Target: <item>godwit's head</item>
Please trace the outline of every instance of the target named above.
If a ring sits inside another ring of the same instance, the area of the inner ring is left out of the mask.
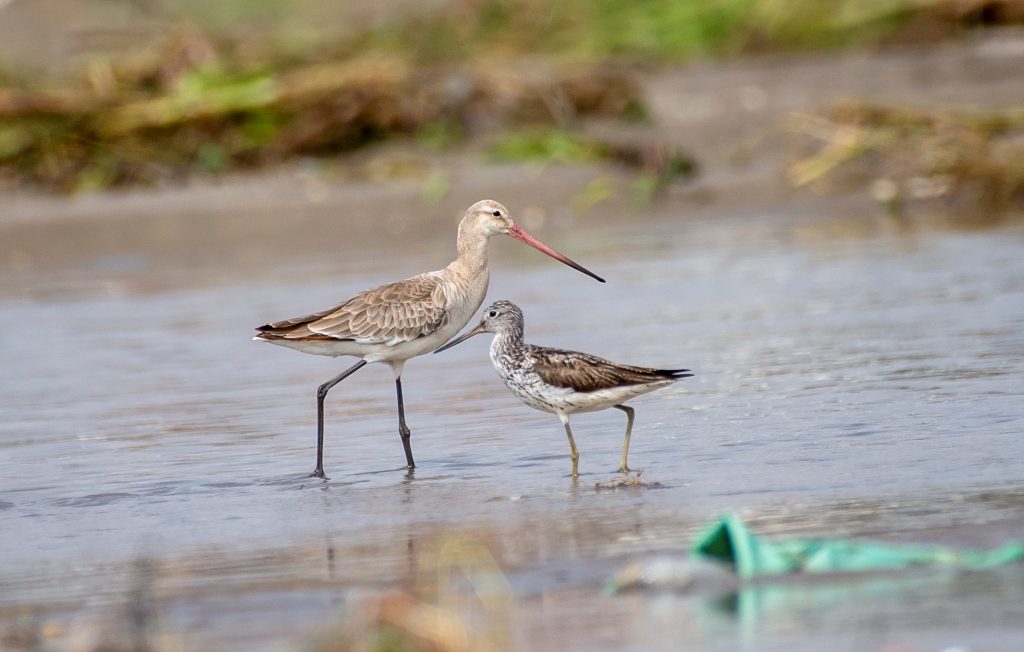
[[[482,200],[469,207],[459,227],[460,240],[467,231],[485,239],[491,236],[502,234],[510,236],[603,283],[604,279],[576,263],[564,255],[545,245],[527,233],[511,219],[508,209],[498,202],[491,200]]]
[[[498,300],[484,310],[482,319],[476,327],[434,351],[434,353],[438,353],[454,346],[480,333],[509,334],[515,339],[521,340],[524,328],[524,318],[521,309],[511,302],[504,300]]]
[[[481,200],[468,208],[459,229],[467,228],[481,235],[489,236],[507,233],[516,226],[510,216],[507,208],[500,203],[492,200]]]

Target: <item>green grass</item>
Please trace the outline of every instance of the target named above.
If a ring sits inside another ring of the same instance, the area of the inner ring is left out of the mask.
[[[490,148],[491,157],[496,160],[521,162],[548,163],[587,163],[607,157],[607,147],[566,130],[555,128],[533,128],[510,132],[500,135]]]
[[[428,10],[399,4],[367,22],[345,2],[330,4],[308,0],[223,0],[217,3],[182,0],[161,5],[165,20],[190,23],[226,42],[244,42],[244,50],[264,58],[301,59],[320,56],[324,52],[346,56],[374,51],[406,55],[419,62],[464,62],[483,58],[534,54],[603,59],[610,57],[663,61],[672,61],[705,56],[726,56],[745,51],[831,49],[887,39],[920,16],[936,14],[936,9],[950,3],[931,0],[451,0]]]
[[[552,3],[541,0],[478,0],[452,3],[444,10],[424,17],[396,19],[359,37],[357,47],[407,52],[421,60],[434,61],[534,53],[590,58],[616,57],[664,61],[765,50],[829,49],[882,40],[905,26],[915,16],[938,4],[930,0],[649,0],[564,0]]]

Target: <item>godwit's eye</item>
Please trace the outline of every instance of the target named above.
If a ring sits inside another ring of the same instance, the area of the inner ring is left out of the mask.
[[[489,318],[493,318],[497,317],[497,311],[492,310],[488,314]]]
[[[492,215],[496,217],[501,217],[501,212],[497,210],[493,212]]]

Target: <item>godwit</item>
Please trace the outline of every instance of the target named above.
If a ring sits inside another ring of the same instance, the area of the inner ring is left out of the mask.
[[[578,477],[578,452],[569,423],[570,414],[597,411],[613,407],[623,411],[628,417],[619,471],[628,473],[627,457],[635,411],[623,402],[635,397],[669,385],[682,378],[693,376],[687,369],[657,369],[618,364],[589,354],[525,344],[523,340],[524,320],[521,310],[509,301],[497,301],[487,308],[480,324],[460,337],[439,348],[435,353],[448,349],[479,333],[488,332],[496,335],[491,344],[490,355],[495,368],[509,390],[527,405],[538,410],[556,414],[563,423],[571,449],[572,477]]]
[[[602,278],[533,238],[512,221],[506,208],[496,201],[483,200],[469,207],[458,228],[457,258],[445,268],[364,291],[334,307],[310,315],[266,324],[257,328],[255,339],[293,348],[303,352],[329,356],[354,356],[360,358],[358,362],[317,389],[317,465],[310,477],[326,478],[323,468],[324,400],[330,389],[368,363],[381,362],[389,364],[395,374],[400,434],[409,470],[415,468],[410,441],[411,433],[405,422],[401,377],[406,360],[431,351],[447,341],[466,325],[483,302],[489,282],[487,239],[496,234],[509,235],[602,282]]]

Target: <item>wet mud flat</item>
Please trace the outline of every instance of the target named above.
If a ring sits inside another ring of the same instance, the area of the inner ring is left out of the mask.
[[[607,173],[589,168],[536,169],[453,160],[454,191],[435,207],[425,206],[415,181],[341,182],[295,170],[184,190],[91,197],[68,202],[12,197],[0,224],[0,316],[9,327],[0,339],[0,588],[2,648],[90,649],[106,636],[128,648],[140,636],[156,649],[286,649],[321,645],[320,632],[350,646],[422,621],[460,623],[471,638],[438,638],[442,650],[469,640],[479,649],[699,649],[816,650],[829,647],[1016,650],[1024,646],[1022,569],[793,580],[743,588],[712,583],[609,594],[606,580],[627,564],[677,557],[703,523],[726,511],[740,513],[760,534],[853,536],[987,548],[1020,536],[1024,503],[1024,403],[1019,379],[1024,369],[1024,235],[1019,221],[915,222],[886,217],[859,200],[791,196],[746,166],[731,178],[719,168],[639,214],[616,198],[580,215],[564,208],[566,194]],[[453,252],[458,211],[486,195],[505,202],[528,230],[609,279],[604,287],[511,242],[493,242],[491,299],[515,300],[526,312],[527,341],[584,350],[636,364],[688,366],[698,375],[639,401],[630,458],[658,488],[597,489],[597,483],[614,478],[624,420],[606,412],[574,419],[582,477],[573,483],[561,425],[511,399],[491,370],[483,337],[440,355],[411,361],[402,379],[419,470],[404,475],[389,371],[370,366],[332,392],[327,413],[327,483],[312,480],[315,387],[339,371],[338,362],[250,342],[254,325],[328,305],[370,285],[442,266]]]

